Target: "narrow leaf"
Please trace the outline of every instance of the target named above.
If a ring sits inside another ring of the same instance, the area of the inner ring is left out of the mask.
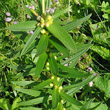
[[[35,81],[12,81],[12,83],[20,86],[25,86],[30,84],[34,82]]]
[[[53,89],[52,98],[52,108],[56,108],[58,103],[59,98],[59,94],[58,89]]]
[[[42,108],[30,107],[22,107],[24,108],[20,108],[20,110],[42,110]]]
[[[57,75],[58,71],[58,66],[56,61],[53,55],[50,57],[49,64],[52,74]]]
[[[82,81],[78,83],[76,83],[72,85],[65,86],[64,89],[65,90],[77,87],[81,86],[81,87],[87,84],[95,78],[92,74],[91,76],[90,76]]]
[[[47,29],[59,40],[63,43],[65,47],[66,47],[73,52],[76,52],[76,47],[74,42],[71,36],[67,33],[65,29],[56,22],[52,22],[54,23],[50,25]]]
[[[47,79],[49,80],[44,81],[37,85],[33,87],[33,89],[38,90],[39,90],[50,84],[50,83],[54,81],[51,79]]]
[[[17,88],[14,89],[25,94],[36,97],[40,95],[41,92],[39,91],[34,90],[30,89]]]
[[[79,101],[72,97],[63,92],[60,93],[60,94],[62,98],[63,98],[67,101],[68,101],[73,104],[78,106],[82,106],[82,102],[81,104]]]
[[[47,58],[47,54],[45,52],[40,55],[36,64],[35,75],[38,77],[40,73],[41,73],[44,66]]]
[[[37,47],[37,56],[41,54],[47,49],[49,36],[45,34],[44,33],[41,37]]]
[[[51,38],[50,40],[49,38],[49,41],[56,49],[62,53],[64,57],[65,57],[69,56],[69,52],[59,40],[55,38]]]
[[[38,27],[33,34],[28,40],[24,46],[22,52],[21,51],[21,56],[25,54],[31,46],[33,42],[37,36],[40,32],[41,28],[39,27]]]
[[[66,8],[66,9],[61,10],[56,13],[51,17],[54,19],[55,19],[62,15],[70,10],[70,8]]]
[[[60,76],[65,77],[68,78],[66,77],[74,78],[78,78],[87,77],[89,75],[85,72],[81,72],[73,68],[69,68],[65,66],[59,64],[59,68],[60,68],[62,72],[59,72],[58,76],[59,75]]]
[[[70,22],[63,26],[65,30],[70,31],[75,29],[79,26],[84,22],[90,18],[91,16],[91,14],[85,17],[72,22]]]
[[[27,31],[34,30],[36,26],[37,22],[38,21],[26,21],[24,22],[20,22],[16,24],[12,25],[11,25],[6,29],[9,29],[13,31]]]

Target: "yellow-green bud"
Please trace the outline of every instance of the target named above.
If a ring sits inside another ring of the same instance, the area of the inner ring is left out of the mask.
[[[43,18],[41,18],[40,22],[43,23],[45,22]]]
[[[57,77],[57,81],[60,81],[60,77]]]
[[[45,29],[42,29],[41,32],[42,34],[46,33]]]
[[[60,93],[63,88],[61,85],[59,88],[59,91]]]
[[[50,20],[52,20],[52,16],[49,15],[47,19]]]
[[[62,105],[64,102],[64,100],[61,100]]]
[[[51,79],[54,79],[54,76],[51,76]]]
[[[53,83],[50,83],[50,87],[53,87]]]

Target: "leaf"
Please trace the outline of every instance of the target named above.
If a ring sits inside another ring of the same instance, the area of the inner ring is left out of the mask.
[[[41,37],[37,47],[37,54],[36,52],[37,56],[43,53],[47,48],[48,44],[49,36],[45,34],[44,33]]]
[[[57,88],[53,89],[52,96],[52,108],[56,108],[59,100],[59,95],[58,88],[56,89]]]
[[[70,10],[70,8],[67,8],[62,10],[58,10],[58,12],[53,15],[52,18],[55,19],[62,15]]]
[[[65,86],[63,89],[65,90],[77,87],[81,86],[81,87],[87,84],[95,78],[93,75],[89,75],[91,76],[87,76],[89,77],[83,80],[78,83],[76,83],[72,85]]]
[[[18,107],[18,102],[22,101],[21,100],[20,97],[16,97],[18,98],[15,98],[11,107],[11,110],[16,110],[14,109]]]
[[[17,104],[20,106],[25,106],[36,105],[42,103],[43,103],[44,97],[39,97],[41,98],[30,99],[32,100],[24,101]]]
[[[20,110],[42,110],[42,108],[30,107],[22,107],[24,108],[20,108]]]
[[[56,76],[58,72],[58,66],[56,61],[53,55],[50,57],[49,64],[51,71],[51,73],[55,75]]]
[[[38,90],[39,90],[50,84],[50,83],[54,81],[51,79],[47,79],[49,80],[46,80],[37,85],[33,87],[33,89]]]
[[[41,73],[44,66],[47,58],[47,54],[45,52],[41,54],[38,59],[36,64],[35,75],[38,77],[40,73]]]
[[[6,29],[9,29],[13,31],[27,31],[34,30],[36,26],[37,22],[38,21],[26,21],[24,22],[20,22],[16,24],[12,25],[11,25]]]
[[[25,94],[35,97],[39,96],[41,93],[42,92],[30,89],[17,88],[14,89]]]
[[[91,16],[91,14],[87,16],[82,18],[75,21],[70,22],[63,26],[65,30],[70,31],[75,29],[79,26],[84,22],[90,18]]]
[[[101,91],[105,92],[105,96],[109,98],[110,98],[110,80],[106,79],[108,78],[97,77],[95,81],[96,88],[97,86]]]
[[[11,81],[12,83],[20,86],[26,86],[34,82],[35,81]]]
[[[91,49],[95,52],[99,54],[102,58],[106,60],[110,60],[110,53],[109,49],[107,49],[101,46],[93,46]]]
[[[56,22],[54,21],[47,29],[59,40],[63,43],[65,47],[66,47],[73,52],[76,52],[76,47],[74,42],[70,35],[67,33],[65,29]]]
[[[79,110],[88,110],[89,109],[92,102],[92,100],[91,100],[87,102],[81,107],[81,109]]]
[[[69,78],[67,77],[74,78],[78,78],[87,77],[89,75],[85,72],[81,72],[73,68],[69,68],[65,66],[58,64],[60,65],[58,65],[62,72],[58,72],[60,73],[57,75],[64,77]]]
[[[89,44],[80,44],[76,45],[77,47],[77,53],[69,55],[72,56],[61,63],[63,65],[71,62],[75,62],[74,63],[75,66],[77,64],[76,60],[77,62],[79,58],[93,45]]]
[[[2,108],[4,110],[10,110],[11,104],[10,106],[9,99],[1,98],[0,101],[0,108]]]
[[[56,49],[62,53],[64,57],[67,56],[65,57],[69,56],[69,52],[60,41],[55,38],[51,38],[50,40],[49,38],[49,41]]]
[[[26,101],[24,101],[17,104],[20,106],[25,106],[36,105],[42,103],[43,103],[45,98],[48,99],[45,101],[50,100],[51,100],[51,97],[45,96],[43,97],[41,97],[33,99]]]
[[[24,46],[22,52],[21,51],[21,56],[25,54],[31,46],[33,42],[36,38],[37,36],[40,32],[41,28],[39,27],[38,27],[33,34],[28,40]]]
[[[82,103],[81,103],[77,100],[70,96],[61,91],[60,93],[61,97],[65,99],[67,101],[68,101],[73,104],[78,106],[82,106]]]

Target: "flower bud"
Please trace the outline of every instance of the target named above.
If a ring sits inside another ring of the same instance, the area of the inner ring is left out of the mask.
[[[9,22],[13,19],[9,17],[8,17],[4,20],[7,22]]]
[[[10,12],[6,12],[7,17],[8,16],[11,16]]]
[[[30,15],[27,14],[26,17],[29,19],[31,19]]]
[[[90,81],[89,83],[89,87],[92,87],[93,85],[93,81]]]
[[[55,11],[55,9],[53,8],[50,9],[50,14],[53,14]]]
[[[34,5],[33,4],[31,7],[34,11],[35,9]]]
[[[53,83],[50,83],[50,87],[53,87]]]
[[[13,24],[17,24],[19,22],[15,21],[14,20]]]
[[[41,32],[43,34],[47,33],[46,32],[45,29],[42,29]]]
[[[61,85],[59,88],[59,91],[60,93],[63,88]]]
[[[92,68],[90,67],[88,67],[87,71],[90,72],[92,71]]]
[[[30,33],[32,36],[33,32],[34,31],[29,31],[29,35]]]

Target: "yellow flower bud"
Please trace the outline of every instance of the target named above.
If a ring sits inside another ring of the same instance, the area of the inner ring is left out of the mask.
[[[59,91],[60,93],[63,88],[61,85],[59,88]]]
[[[50,87],[53,87],[53,83],[50,83]]]
[[[49,15],[47,19],[50,20],[52,20],[52,16]]]
[[[62,99],[61,101],[62,105],[64,102]]]
[[[57,77],[57,81],[60,81],[60,77]]]
[[[40,22],[43,23],[45,22],[43,18],[41,18]]]
[[[46,33],[46,31],[47,30],[43,29],[41,31],[42,34]]]
[[[51,76],[51,79],[54,79],[54,76]]]

